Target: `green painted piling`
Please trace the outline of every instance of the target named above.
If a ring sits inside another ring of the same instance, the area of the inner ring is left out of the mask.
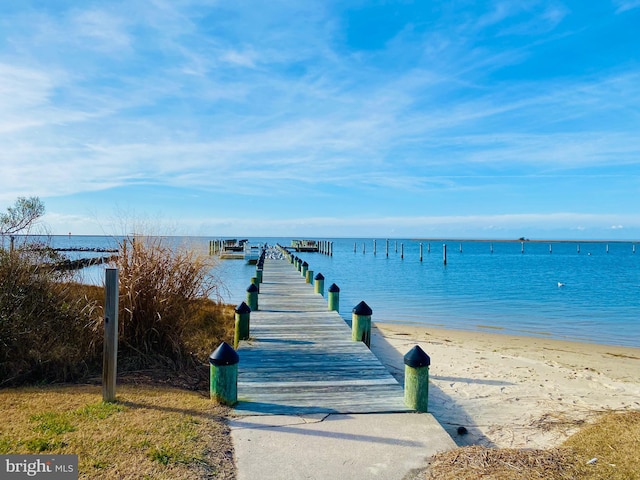
[[[306,274],[309,268],[309,265],[306,261],[302,263],[301,272],[302,277],[305,278],[306,278]]]
[[[237,404],[237,384],[239,356],[231,346],[223,341],[218,348],[209,356],[210,370],[210,398],[215,401],[221,404],[231,406]]]
[[[420,412],[428,412],[429,367],[430,365],[430,357],[417,345],[404,356],[405,370],[404,395],[404,401],[407,406]]]
[[[255,277],[251,277],[251,284],[256,286],[259,294],[260,288],[259,282],[257,276],[253,276]]]
[[[340,289],[334,282],[328,289],[328,310],[333,311],[339,311],[339,297]]]
[[[320,273],[319,273],[315,276],[314,291],[315,293],[319,293],[320,295],[324,296],[324,276]]]
[[[312,284],[313,282],[313,270],[307,270],[305,276],[305,282],[309,284]]]
[[[247,289],[246,302],[249,307],[252,311],[258,311],[258,289],[256,285],[252,283]]]
[[[234,347],[237,350],[239,343],[240,340],[248,340],[250,335],[250,316],[251,310],[249,306],[244,302],[243,302],[235,308],[235,324]]]
[[[372,309],[363,301],[362,301],[352,309],[352,341],[361,341],[370,347],[371,333],[371,321]]]

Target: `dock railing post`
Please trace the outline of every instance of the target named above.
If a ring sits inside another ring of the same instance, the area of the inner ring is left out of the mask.
[[[258,289],[256,285],[252,283],[247,289],[246,302],[251,310],[252,311],[258,311]]]
[[[231,346],[223,341],[218,348],[209,356],[210,370],[210,398],[218,403],[230,406],[237,404],[237,381],[239,356]]]
[[[404,402],[408,407],[420,412],[428,412],[428,406],[429,372],[430,361],[430,357],[422,350],[420,346],[416,345],[404,356],[405,370],[404,395]]]
[[[308,262],[304,261],[302,264],[301,269],[301,274],[303,278],[306,278],[306,274],[308,270],[309,266]]]
[[[320,295],[324,296],[324,276],[320,273],[319,273],[315,276],[314,291],[315,293],[319,293]]]
[[[361,341],[370,347],[371,333],[371,321],[372,309],[363,301],[362,301],[352,309],[352,341]]]
[[[235,324],[234,347],[236,349],[238,348],[240,340],[248,340],[250,335],[250,314],[251,310],[249,306],[244,302],[243,302],[235,308]]]
[[[328,310],[333,311],[339,311],[339,297],[340,289],[334,282],[328,289]]]
[[[306,269],[305,279],[305,283],[312,284],[313,282],[313,270],[308,269],[307,271]]]

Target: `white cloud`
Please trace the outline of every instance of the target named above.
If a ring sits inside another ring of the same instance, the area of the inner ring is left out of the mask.
[[[624,12],[640,7],[640,0],[614,0],[614,4],[618,7],[616,11],[616,13],[620,13]]]

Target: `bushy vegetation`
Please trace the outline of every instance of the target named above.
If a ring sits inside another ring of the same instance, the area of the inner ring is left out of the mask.
[[[170,245],[165,238],[156,236],[147,237],[137,236],[124,239],[120,245],[120,254],[117,261],[120,285],[119,342],[129,361],[141,366],[152,366],[160,361],[172,366],[182,366],[193,359],[191,355],[192,350],[185,341],[188,335],[198,323],[203,327],[203,318],[210,323],[216,323],[216,315],[225,314],[221,305],[206,300],[211,298],[219,299],[220,282],[212,275],[212,265],[209,257],[197,254],[194,250]]]
[[[63,381],[79,377],[94,368],[97,359],[94,327],[96,316],[96,303],[78,295],[64,273],[55,271],[47,267],[43,252],[31,250],[20,250],[8,251],[0,249],[0,387],[34,381]]]
[[[197,255],[193,250],[169,247],[162,237],[137,237],[123,240],[116,265],[119,270],[119,371],[158,367],[175,369],[191,368],[206,362],[206,356],[223,340],[231,341],[233,337],[233,308],[220,304],[218,294],[220,283],[212,274],[212,266],[206,257]],[[104,288],[74,283],[70,275],[48,267],[47,250],[24,247],[11,251],[0,249],[0,387],[37,382],[54,382],[75,380],[83,377],[99,375],[101,371],[103,340]]]

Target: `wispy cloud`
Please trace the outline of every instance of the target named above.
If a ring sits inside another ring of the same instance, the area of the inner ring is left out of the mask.
[[[144,185],[187,189],[214,194],[295,198],[296,194],[328,198],[341,188],[376,199],[383,190],[403,198],[410,193],[428,202],[444,192],[480,192],[500,197],[509,178],[588,177],[613,169],[611,183],[624,168],[628,179],[640,175],[637,159],[640,152],[640,72],[630,63],[607,69],[590,68],[576,75],[540,74],[537,69],[547,64],[549,54],[559,43],[568,50],[582,32],[564,26],[575,10],[555,1],[491,2],[481,8],[435,7],[428,21],[414,15],[377,49],[353,49],[341,29],[345,26],[341,5],[282,1],[265,10],[215,1],[138,0],[108,7],[96,1],[68,8],[16,9],[0,18],[6,41],[0,45],[0,159],[0,198],[9,201],[17,195],[65,196]],[[615,2],[619,13],[639,6],[638,2]]]

